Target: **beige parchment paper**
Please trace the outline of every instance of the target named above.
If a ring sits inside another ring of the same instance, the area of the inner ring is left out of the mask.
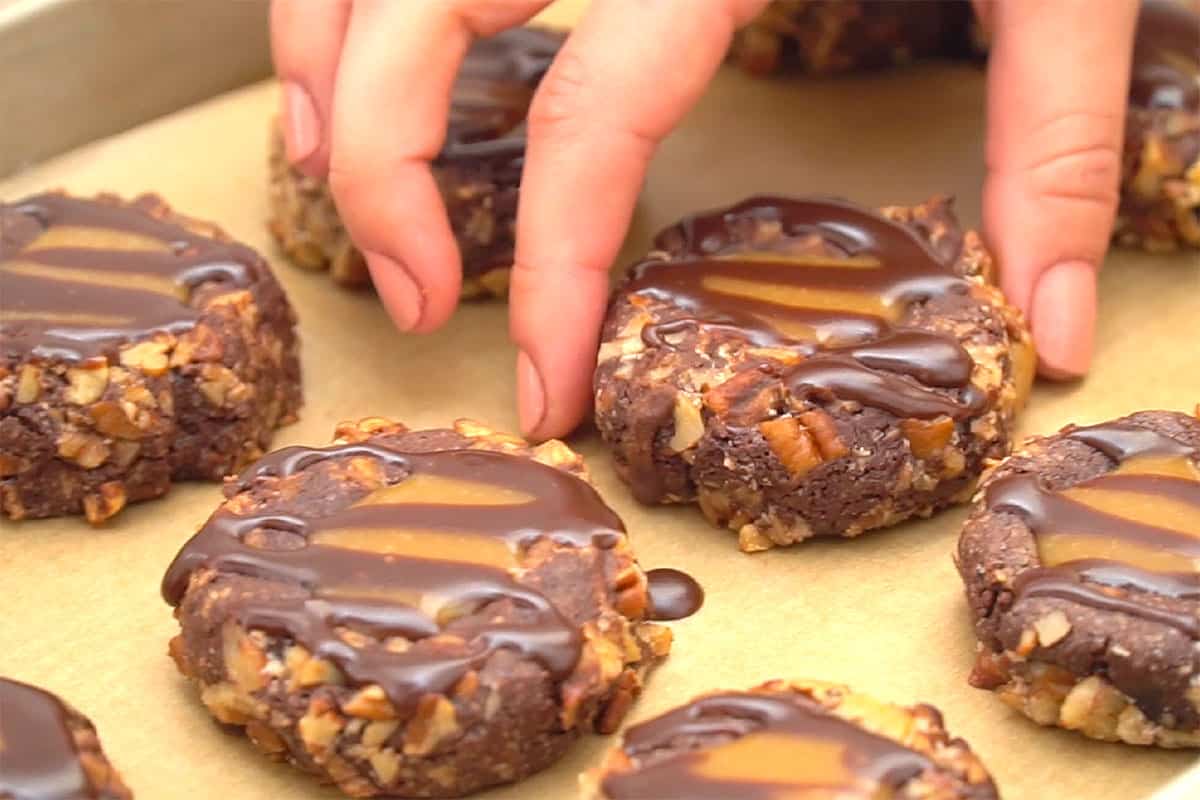
[[[981,752],[1008,800],[1142,799],[1186,768],[1195,756],[1094,742],[1072,733],[1039,728],[965,683],[975,647],[951,554],[964,513],[960,510],[851,541],[818,542],[752,556],[738,553],[733,535],[710,527],[694,508],[641,508],[615,477],[596,434],[586,428],[570,441],[586,455],[601,492],[626,520],[643,565],[684,567],[707,587],[708,602],[697,616],[675,624],[675,652],[654,675],[630,719],[645,718],[702,691],[791,676],[839,680],[894,702],[930,701],[944,711],[949,727]],[[176,626],[157,589],[171,557],[219,502],[217,485],[178,486],[167,498],[131,507],[101,531],[72,518],[0,526],[0,674],[35,682],[61,694],[95,720],[108,752],[141,799],[336,798],[290,767],[267,762],[245,740],[216,726],[165,654]],[[513,350],[506,340],[506,307],[499,303],[468,305],[440,333],[420,338],[396,334],[373,295],[337,290],[326,277],[284,266],[266,231],[266,123],[276,108],[276,86],[260,83],[65,155],[0,182],[0,197],[9,200],[52,186],[83,193],[157,191],[184,212],[214,221],[271,256],[301,318],[306,399],[300,422],[279,432],[277,444],[326,443],[338,419],[390,414],[414,427],[437,426],[463,415],[515,430]],[[954,193],[963,220],[977,224],[982,166],[983,75],[970,66],[930,65],[895,74],[821,81],[757,82],[726,69],[654,162],[621,263],[644,250],[653,232],[682,214],[761,192],[838,194],[869,204],[914,203],[936,192]],[[1081,384],[1038,385],[1020,426],[1027,434],[1152,407],[1191,410],[1200,399],[1200,262],[1189,256],[1157,257],[1117,251],[1105,263],[1095,371]],[[544,774],[486,795],[490,800],[573,798],[578,772],[594,764],[615,740],[592,736]]]

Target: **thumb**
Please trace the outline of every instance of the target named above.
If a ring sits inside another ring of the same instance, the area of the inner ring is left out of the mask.
[[[1117,205],[1124,120],[1137,4],[1130,0],[1096,3],[1091,0],[1006,0],[991,9],[994,42],[988,74],[987,175],[984,192],[984,221],[989,240],[1000,261],[1002,286],[1009,298],[1027,313],[1039,354],[1041,373],[1052,378],[1080,377],[1090,365],[1096,310],[1096,274],[1108,244]]]

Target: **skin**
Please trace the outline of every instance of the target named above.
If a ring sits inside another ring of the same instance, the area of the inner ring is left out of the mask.
[[[590,383],[608,289],[608,271],[621,245],[650,160],[659,144],[696,102],[723,59],[733,33],[766,5],[765,0],[592,0],[537,92],[528,119],[528,146],[517,223],[517,246],[510,293],[510,334],[519,348],[517,380],[521,428],[534,439],[562,435],[577,426],[590,406]],[[379,294],[398,328],[426,333],[444,324],[456,306],[462,265],[429,165],[444,140],[452,80],[471,41],[526,22],[549,3],[541,0],[273,0],[271,44],[283,88],[283,118],[288,158],[309,175],[328,178],[344,222],[366,259]],[[1096,272],[1104,256],[1117,204],[1124,116],[1137,0],[1005,0],[975,4],[993,36],[987,87],[987,173],[983,201],[985,234],[1001,263],[1001,287],[1030,320],[1044,376],[1062,379],[1082,377],[1090,363],[1096,311]],[[557,324],[564,318],[578,320],[566,329]]]

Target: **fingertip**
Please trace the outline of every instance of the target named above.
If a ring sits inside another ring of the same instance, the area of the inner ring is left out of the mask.
[[[1038,279],[1032,296],[1030,320],[1039,360],[1039,374],[1054,380],[1071,380],[1081,378],[1090,368],[1094,344],[1097,294],[1095,265],[1082,261],[1067,261],[1051,266]]]

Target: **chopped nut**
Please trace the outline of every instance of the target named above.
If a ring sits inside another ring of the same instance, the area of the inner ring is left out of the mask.
[[[1063,611],[1055,610],[1040,618],[1033,623],[1040,645],[1044,647],[1051,646],[1067,636],[1071,629],[1071,624]]]
[[[306,750],[319,764],[323,761],[328,750],[345,725],[342,718],[334,711],[325,707],[319,700],[313,700],[307,712],[298,722],[298,729]]]
[[[27,364],[22,366],[18,379],[15,401],[22,404],[28,404],[36,401],[40,393],[40,383],[42,368],[32,364]]]
[[[137,426],[123,405],[114,401],[109,400],[95,403],[90,406],[87,411],[96,429],[106,435],[121,439],[134,440],[143,438],[146,432]],[[137,415],[136,406],[133,413]]]
[[[719,385],[706,391],[702,401],[716,416],[728,418],[735,422],[758,420],[767,416],[778,397],[778,382],[760,370],[756,369],[748,369],[734,375]]]
[[[282,738],[272,729],[258,720],[249,720],[245,726],[246,734],[258,748],[269,755],[278,756],[286,753],[286,746]]]
[[[6,453],[0,453],[0,477],[9,477],[18,473],[27,466],[25,460]]]
[[[1020,656],[1027,656],[1035,650],[1038,638],[1035,629],[1029,628],[1022,631],[1022,633],[1016,651]]]
[[[398,755],[393,750],[385,749],[371,754],[368,758],[379,785],[385,787],[391,785],[398,776],[400,769],[400,763]]]
[[[414,718],[405,727],[403,752],[407,755],[414,756],[426,755],[434,751],[441,742],[459,731],[454,705],[442,695],[426,694],[418,703]]]
[[[138,343],[125,349],[120,354],[120,360],[121,364],[131,369],[135,369],[151,376],[159,376],[167,372],[169,360],[167,353],[170,346],[167,342],[159,340],[151,340]]]
[[[377,720],[389,720],[397,718],[397,711],[382,688],[377,685],[370,685],[357,692],[350,700],[343,704],[342,708],[343,712],[349,715],[366,719]]]
[[[739,549],[743,552],[758,552],[767,550],[773,548],[774,544],[765,534],[752,524],[746,524],[739,529]]]
[[[815,467],[822,463],[823,459],[812,434],[794,417],[780,417],[759,424],[758,428],[766,440],[771,450],[793,477],[801,477]]]
[[[838,435],[837,428],[832,416],[824,411],[815,409],[803,412],[799,416],[800,420],[812,435],[822,456],[826,460],[831,460],[845,456],[848,452],[848,448]]]
[[[361,742],[365,747],[374,748],[382,746],[400,726],[399,720],[381,720],[368,723],[364,729],[361,738]]]
[[[674,432],[668,446],[671,451],[677,453],[683,452],[700,440],[704,433],[705,427],[699,408],[695,401],[685,393],[678,392],[675,399],[674,410]]]
[[[950,417],[943,415],[933,420],[905,419],[900,422],[901,430],[909,442],[911,451],[916,457],[923,459],[931,458],[941,452],[949,443],[955,429],[954,422]]]
[[[73,462],[86,469],[94,469],[106,461],[111,450],[101,437],[76,431],[67,430],[60,435],[57,444],[57,452],[60,457]]]
[[[124,468],[128,467],[137,457],[142,446],[137,442],[124,440],[118,440],[112,444],[112,454],[113,460],[119,467]]]
[[[63,396],[67,402],[78,405],[86,405],[94,402],[102,396],[108,383],[109,369],[106,363],[100,362],[95,364],[69,368],[67,372],[68,386]]]
[[[98,524],[110,518],[123,509],[127,501],[127,496],[124,484],[118,481],[109,481],[100,485],[96,493],[85,495],[83,502],[86,519],[92,524]]]
[[[330,662],[319,658],[311,658],[295,671],[295,680],[301,686],[311,686],[321,684],[330,684],[339,685],[343,683],[343,679],[337,667]]]
[[[249,693],[264,687],[267,682],[267,676],[262,672],[267,663],[265,652],[257,645],[235,624],[227,623],[223,630],[223,656],[225,671],[229,678],[239,690]]]

